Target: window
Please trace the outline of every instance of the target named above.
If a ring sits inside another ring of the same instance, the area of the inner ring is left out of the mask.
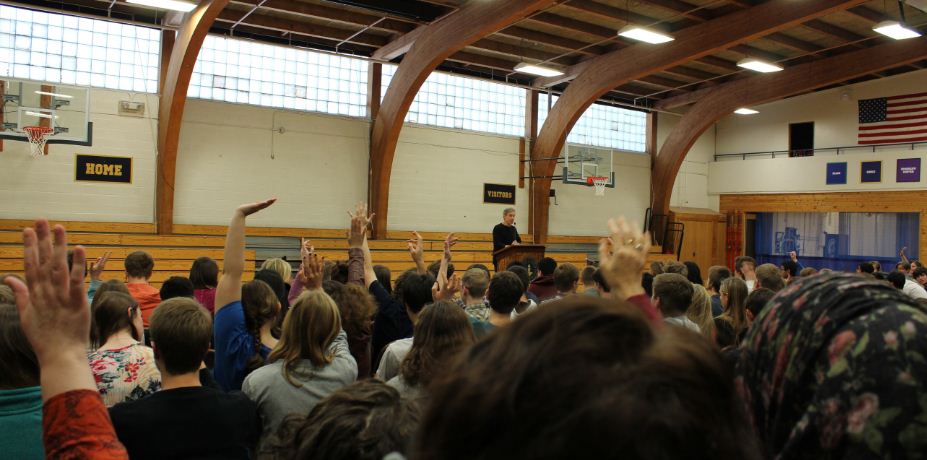
[[[610,148],[633,152],[646,152],[647,120],[647,113],[601,104],[592,104],[579,119],[567,137],[567,142],[575,144]],[[540,94],[538,105],[538,126],[542,126],[548,115],[548,94]],[[558,96],[552,96],[551,107],[558,101]]]
[[[462,77],[438,72],[433,72],[427,79],[416,96],[405,119],[405,122],[515,136],[524,137],[526,92],[523,88],[488,81]],[[381,94],[385,95],[389,84],[397,68],[393,65],[383,65],[382,88]]]
[[[289,109],[319,112],[357,117],[367,117],[367,61],[300,49],[209,35],[205,40],[195,65],[188,92],[189,97]]]
[[[99,20],[27,10],[0,5],[0,76],[77,85],[95,86],[112,89],[154,93],[158,92],[160,42],[160,32],[154,29]]]

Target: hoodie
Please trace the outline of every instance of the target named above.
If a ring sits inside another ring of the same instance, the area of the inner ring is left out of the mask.
[[[558,294],[558,292],[554,284],[554,280],[553,275],[540,275],[532,281],[529,286],[528,291],[536,296],[542,302]]]
[[[145,328],[149,328],[149,320],[155,308],[161,302],[160,291],[149,284],[145,283],[128,283],[126,285],[131,295],[138,303],[142,314],[143,322]]]

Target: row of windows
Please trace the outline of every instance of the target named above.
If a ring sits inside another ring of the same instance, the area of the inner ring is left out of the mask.
[[[156,93],[158,88],[160,52],[160,32],[155,29],[84,18],[40,12],[0,5],[0,76],[122,90]],[[363,60],[300,49],[210,35],[205,40],[195,65],[188,91],[189,97],[280,108],[321,112],[356,117],[367,117],[368,63]],[[524,136],[526,91],[518,87],[442,73],[431,73],[415,97],[405,122],[515,136]],[[596,104],[586,111],[568,136],[569,143],[645,152],[646,115],[640,112]],[[383,64],[382,95],[386,91],[397,67]],[[547,95],[540,95],[539,124],[547,117]]]

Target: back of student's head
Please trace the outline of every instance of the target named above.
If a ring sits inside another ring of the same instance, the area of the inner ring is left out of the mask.
[[[177,297],[185,297],[192,298],[194,295],[194,287],[192,283],[188,278],[177,276],[173,276],[164,281],[160,290],[160,297],[162,301]]]
[[[818,273],[817,269],[813,267],[805,267],[800,271],[799,276],[802,277],[806,277],[814,275]]]
[[[653,298],[659,300],[659,307],[665,316],[678,316],[686,313],[692,301],[693,291],[692,283],[683,275],[675,273],[664,273],[654,277],[653,284]]]
[[[427,267],[427,271],[436,279],[437,279],[440,269],[441,261],[439,260],[432,263]],[[449,262],[447,266],[447,277],[450,279],[455,272],[455,268],[453,263]]]
[[[727,302],[723,316],[730,319],[736,334],[740,334],[742,330],[746,328],[747,324],[746,311],[746,299],[748,295],[748,289],[744,280],[734,277],[724,279],[721,286],[720,293],[727,298]],[[781,283],[781,276],[778,278]]]
[[[392,452],[408,455],[412,438],[419,425],[422,409],[416,400],[403,398],[396,389],[376,379],[359,381],[338,390],[316,404],[307,416],[292,414],[284,420],[278,433],[281,458],[341,460],[381,460]]]
[[[253,370],[261,366],[263,361],[259,353],[261,346],[260,329],[264,324],[276,321],[281,307],[278,299],[272,288],[262,280],[253,280],[242,285],[241,292],[241,301],[245,319],[245,325],[253,341],[255,353],[247,365],[247,370]]]
[[[691,283],[700,285],[704,285],[704,281],[701,274],[700,268],[696,262],[692,261],[687,261],[683,263],[685,264],[687,270],[686,277]]]
[[[773,290],[775,292],[777,292],[785,287],[785,283],[781,275],[780,268],[773,264],[767,263],[768,264],[763,264],[756,268],[755,272],[757,281],[759,282],[761,287]]]
[[[189,278],[195,289],[208,289],[215,288],[218,283],[218,275],[219,271],[217,262],[209,257],[199,257],[192,264],[189,274]]]
[[[281,258],[272,258],[264,261],[259,269],[264,270],[271,270],[279,274],[284,283],[288,283],[290,281],[292,274],[292,267],[289,262]]]
[[[432,294],[431,289],[435,282],[435,278],[429,273],[422,274],[415,272],[408,272],[403,274],[403,279],[402,283],[397,283],[397,289],[399,292],[399,297],[409,311],[416,313],[420,312],[425,305],[432,302]]]
[[[380,285],[388,292],[386,293],[392,294],[392,289],[391,272],[389,268],[383,265],[374,265],[374,270],[376,277]]]
[[[580,279],[583,285],[588,288],[593,286],[594,288],[595,282],[594,276],[597,269],[596,266],[588,265],[583,268],[580,275]]]
[[[688,269],[685,264],[677,261],[670,261],[663,264],[663,273],[672,273],[679,274],[683,276],[688,276]]]
[[[479,299],[484,297],[489,284],[489,277],[487,272],[479,268],[469,268],[464,274],[461,280],[462,287],[470,297]]]
[[[92,340],[98,346],[103,344],[114,334],[125,331],[129,333],[136,340],[141,340],[141,331],[136,328],[136,316],[141,314],[138,303],[131,295],[120,292],[110,292],[95,296],[92,312]]]
[[[523,284],[523,292],[526,292],[530,284],[530,276],[528,271],[525,267],[520,265],[514,266],[510,265],[506,271],[510,272],[516,275]]]
[[[653,297],[653,283],[655,275],[646,272],[642,274],[641,281],[641,285],[645,292],[648,297]]]
[[[3,284],[4,276],[0,276],[0,303],[11,303],[15,304],[15,296],[11,288]]]
[[[284,321],[280,341],[268,357],[268,362],[283,360],[284,377],[296,387],[300,386],[292,373],[295,366],[300,360],[309,360],[314,365],[320,367],[332,362],[333,357],[328,348],[341,330],[341,320],[338,308],[333,299],[323,291],[315,290],[302,293],[291,307]]]
[[[651,273],[654,277],[655,276],[664,272],[663,267],[664,266],[663,262],[659,261],[653,261],[650,265],[650,275]]]
[[[874,260],[869,262],[874,266],[874,271],[877,271],[875,272],[881,271],[881,263],[878,261]]]
[[[744,276],[743,269],[747,266],[754,268],[756,267],[756,261],[753,257],[747,256],[738,256],[735,260],[735,272],[742,277]]]
[[[479,263],[475,263],[468,266],[466,270],[475,269],[480,269],[484,271],[487,275],[488,276],[490,275],[490,271],[488,267],[486,265]]]
[[[538,264],[538,269],[541,276],[549,276],[553,275],[554,271],[557,267],[557,262],[553,258],[547,257],[543,257]]]
[[[751,314],[753,318],[757,318],[762,310],[770,300],[775,296],[776,292],[764,287],[753,290],[746,298],[746,308]]]
[[[424,308],[415,326],[412,348],[401,364],[401,375],[407,384],[427,387],[437,377],[444,374],[451,360],[458,353],[471,345],[475,340],[473,329],[466,314],[457,304],[449,301],[439,301]]]
[[[552,303],[477,342],[457,363],[447,377],[432,385],[431,400],[416,440],[414,458],[474,459],[567,458],[582,457],[660,459],[679,458],[758,459],[757,448],[742,413],[730,372],[710,343],[684,328],[663,328],[656,333],[640,311],[627,303],[585,296],[575,296]]]
[[[120,292],[126,294],[130,294],[130,293],[125,283],[119,280],[108,280],[101,283],[97,288],[94,294],[94,301],[91,306],[95,305],[99,297],[108,292]]]
[[[197,372],[208,350],[212,336],[212,323],[209,313],[193,299],[180,297],[164,301],[156,307],[150,319],[149,331],[156,358],[161,366],[161,371],[174,375],[188,374]]]
[[[370,333],[371,320],[376,311],[375,302],[367,290],[355,283],[342,284],[336,281],[324,281],[323,289],[335,302],[339,311],[343,328],[350,338]]]
[[[896,270],[907,272],[910,271],[911,265],[909,262],[900,262],[896,264]]]
[[[13,302],[0,302],[0,390],[39,386],[40,375],[38,362],[33,350],[22,329],[17,307]]]
[[[347,283],[349,280],[349,267],[346,261],[337,261],[331,272],[331,280],[337,281],[343,283]]]
[[[522,281],[513,273],[506,271],[495,273],[489,284],[487,299],[492,310],[505,315],[511,314],[511,312],[518,304],[524,292]]]
[[[610,287],[608,283],[605,279],[601,267],[595,271],[594,276],[594,280],[597,286],[601,291],[606,293],[610,292]],[[646,276],[649,273],[645,273]]]
[[[905,274],[896,270],[891,272],[887,275],[887,279],[895,288],[899,289],[903,289],[904,285],[906,282],[906,278]]]
[[[857,271],[860,273],[869,274],[873,274],[875,271],[875,269],[871,262],[860,262],[857,267]]]
[[[124,263],[125,272],[129,277],[136,278],[150,278],[154,268],[154,260],[151,255],[143,251],[136,251],[131,253],[125,258]]]
[[[723,280],[732,276],[731,271],[727,267],[721,266],[712,266],[709,270],[708,288],[712,289],[716,292],[720,290],[720,285]]]
[[[570,263],[565,263],[558,265],[553,274],[554,278],[554,285],[559,293],[566,293],[575,291],[579,278],[579,271],[577,267]]]
[[[690,304],[686,312],[686,316],[692,321],[697,324],[702,335],[709,339],[714,336],[714,320],[710,295],[704,286],[696,284],[692,284],[693,292]]]
[[[254,280],[258,280],[267,284],[273,292],[284,314],[288,307],[288,303],[287,288],[284,280],[276,270],[266,269],[261,269],[255,273]]]

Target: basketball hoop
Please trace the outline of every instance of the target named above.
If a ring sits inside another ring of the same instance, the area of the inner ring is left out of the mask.
[[[602,176],[589,176],[587,179],[587,184],[592,184],[595,188],[595,196],[605,196],[605,190],[608,181],[608,177]]]
[[[54,133],[54,129],[49,127],[41,126],[27,126],[22,129],[26,134],[30,145],[32,157],[35,157],[44,154],[44,149],[49,136]]]

